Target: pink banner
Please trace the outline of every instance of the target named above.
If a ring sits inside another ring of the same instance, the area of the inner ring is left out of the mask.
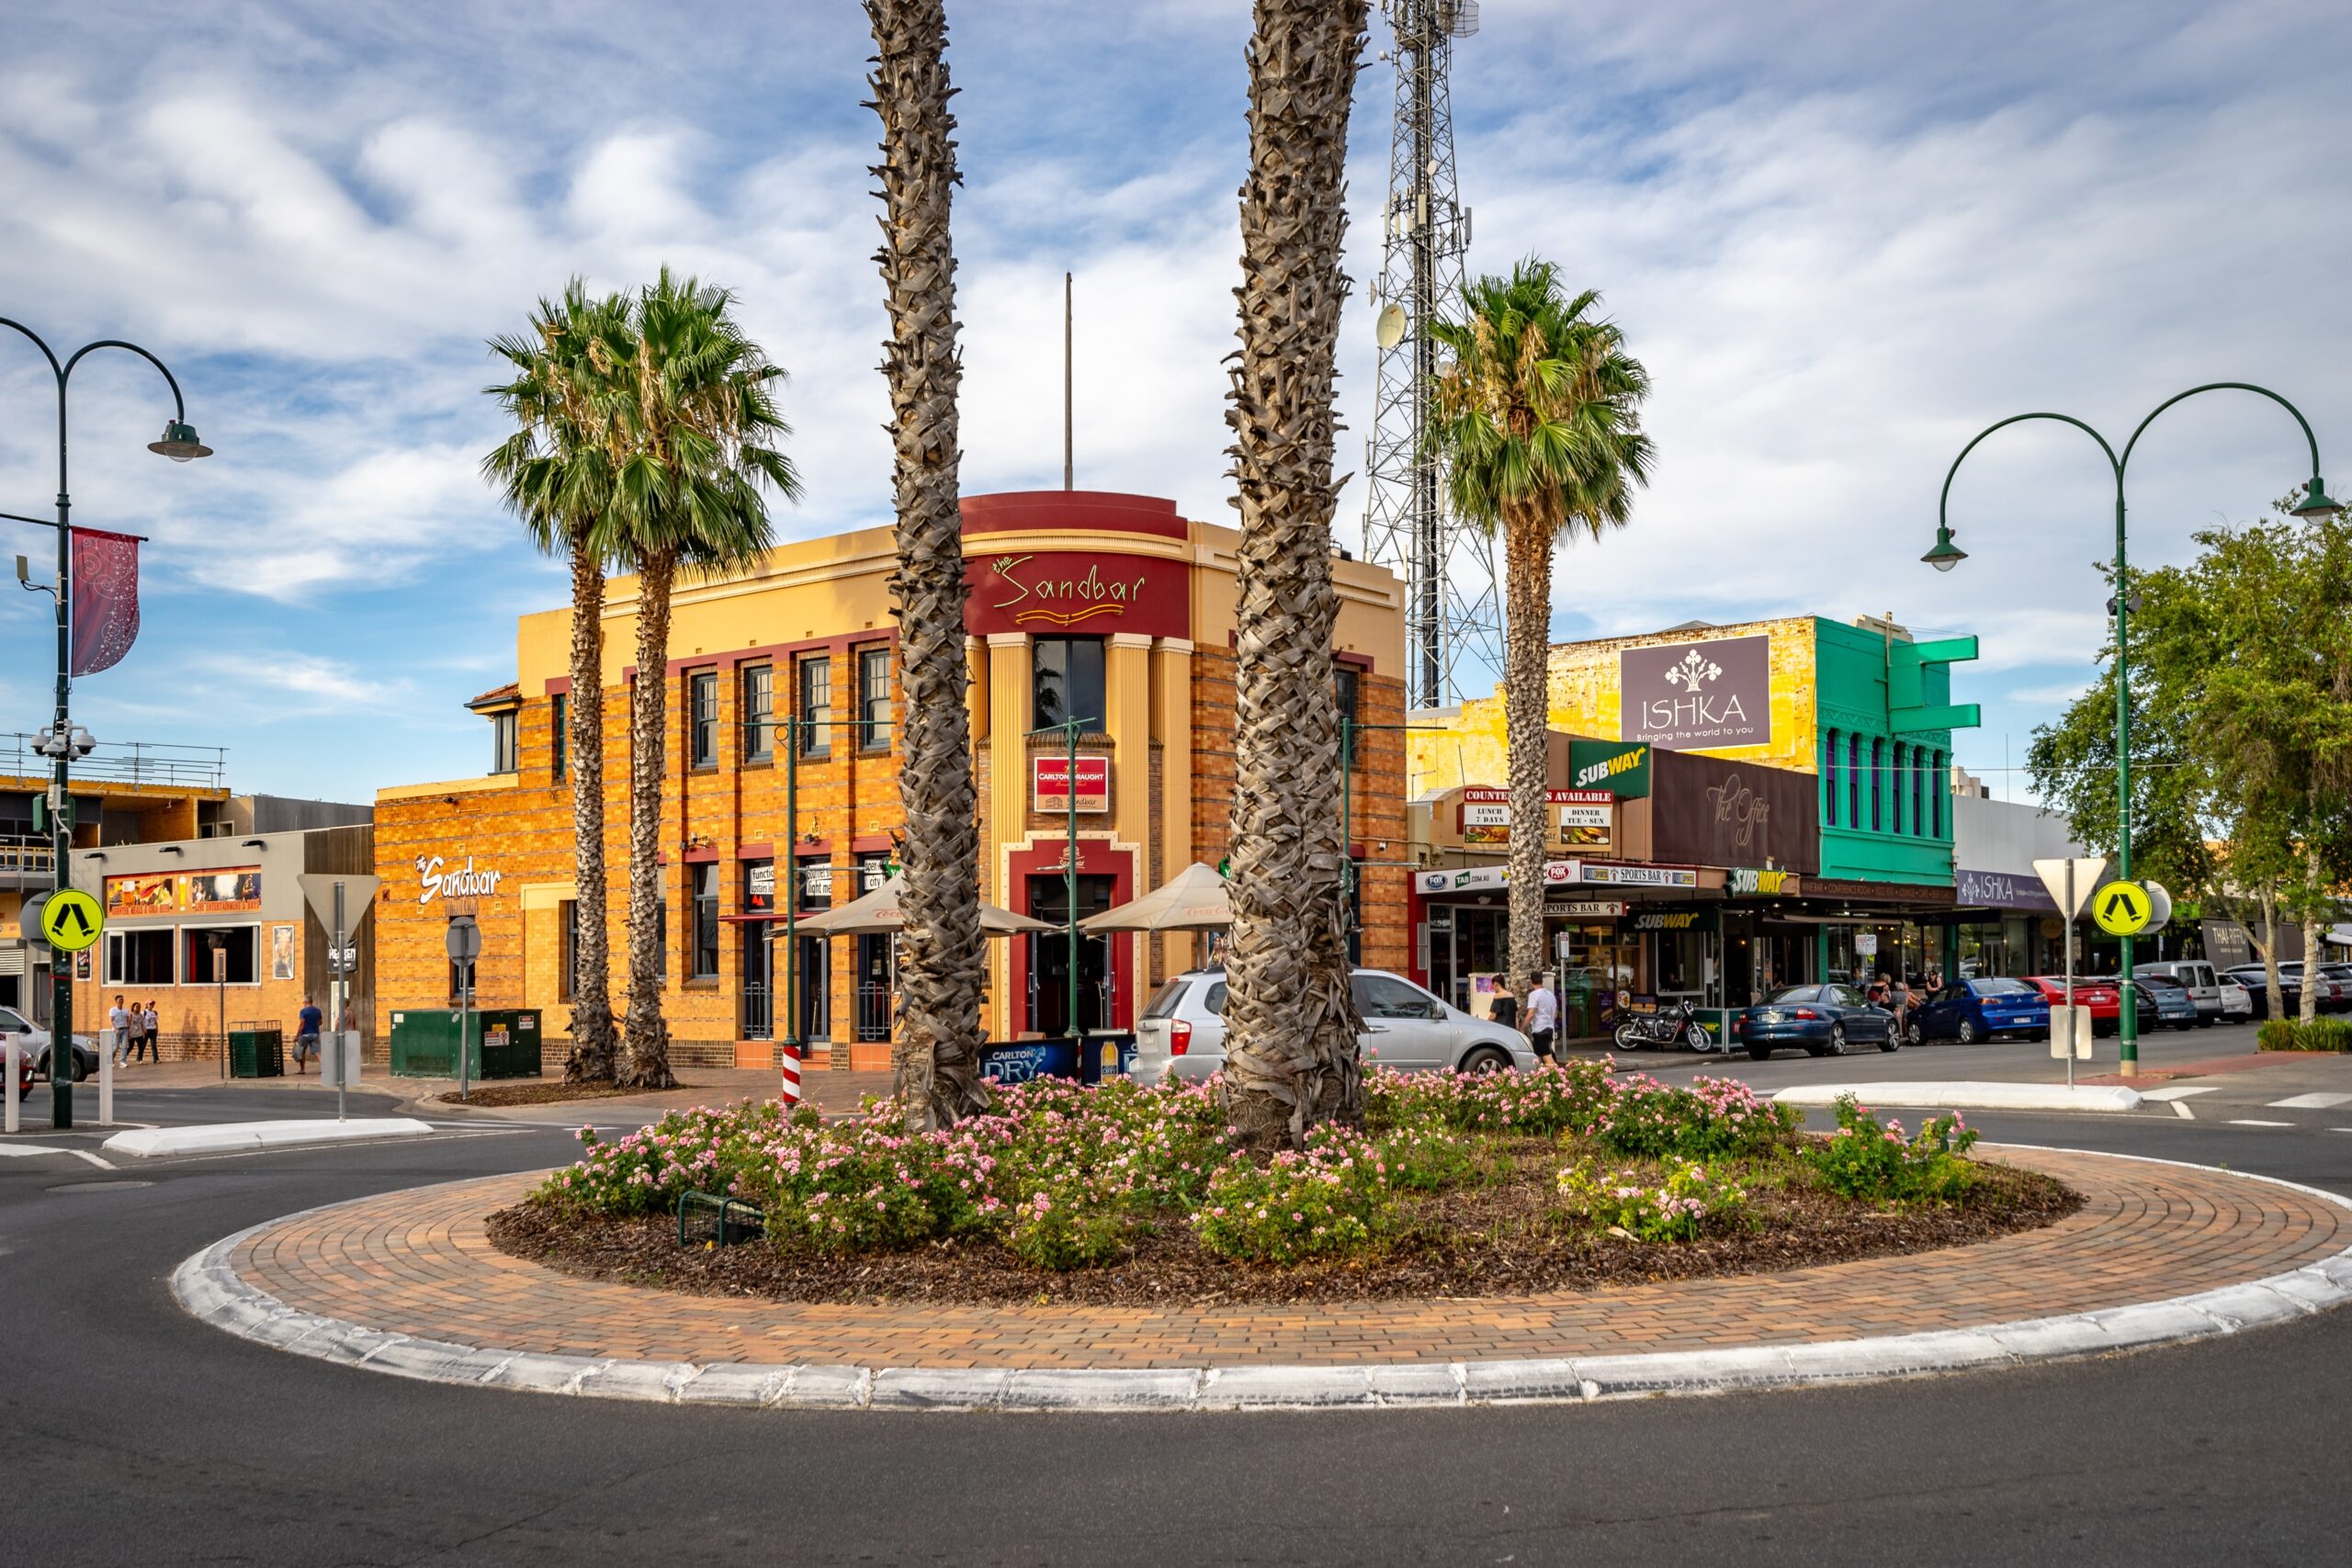
[[[127,654],[137,637],[141,623],[138,589],[138,538],[130,536],[77,527],[73,529],[72,638],[72,673],[77,676],[99,672],[115,665]]]

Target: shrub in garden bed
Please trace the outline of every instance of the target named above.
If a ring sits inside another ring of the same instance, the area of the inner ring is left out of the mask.
[[[2264,1021],[2257,1034],[2258,1049],[2265,1051],[2352,1053],[2352,1022],[2341,1018],[2319,1017],[2307,1025],[2296,1019],[2274,1019]]]
[[[764,1103],[681,1112],[615,1141],[583,1131],[581,1161],[547,1178],[526,1206],[493,1220],[502,1245],[641,1278],[682,1267],[727,1287],[822,1300],[900,1288],[939,1299],[1020,1300],[1057,1280],[1067,1300],[1165,1300],[1156,1291],[1305,1300],[1546,1287],[1666,1272],[1764,1267],[1887,1249],[1890,1226],[1842,1225],[1849,1212],[1939,1209],[1952,1216],[1905,1231],[1915,1246],[2011,1229],[2064,1199],[2054,1182],[2007,1171],[1980,1194],[1958,1118],[1939,1118],[1910,1142],[1848,1102],[1834,1137],[1808,1140],[1798,1115],[1729,1080],[1699,1077],[1683,1087],[1577,1061],[1484,1077],[1371,1073],[1366,1126],[1317,1128],[1304,1149],[1252,1160],[1223,1122],[1217,1086],[1080,1085],[1053,1078],[999,1089],[991,1113],[932,1134],[909,1135],[888,1102],[848,1122]],[[762,1209],[767,1235],[722,1258],[685,1260],[658,1222],[689,1189],[727,1194]],[[1668,1264],[1660,1251],[1696,1247],[1707,1260]]]

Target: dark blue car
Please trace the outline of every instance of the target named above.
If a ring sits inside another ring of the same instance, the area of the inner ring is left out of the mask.
[[[1982,977],[1957,982],[1934,992],[1915,1012],[1911,1021],[1914,1041],[1948,1038],[1969,1043],[2007,1034],[2033,1038],[2044,1038],[2050,1027],[2050,1003],[2039,989],[2021,979]]]
[[[1870,1004],[1858,988],[1835,983],[1786,987],[1765,1002],[1732,1015],[1732,1045],[1745,1048],[1752,1060],[1765,1060],[1776,1048],[1801,1048],[1813,1056],[1844,1055],[1849,1043],[1869,1043],[1889,1053],[1900,1046],[1890,1010]]]

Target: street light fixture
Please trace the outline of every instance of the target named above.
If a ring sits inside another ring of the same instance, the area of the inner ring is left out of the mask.
[[[2120,879],[2131,879],[2132,790],[2130,767],[2129,618],[2139,608],[2139,596],[2129,591],[2126,524],[2125,475],[2138,441],[2157,416],[2177,403],[2204,392],[2225,389],[2245,390],[2270,399],[2293,416],[2306,438],[2312,474],[2302,502],[2290,510],[2298,517],[2314,519],[2344,510],[2324,491],[2315,435],[2301,411],[2275,391],[2249,383],[2200,384],[2163,401],[2138,424],[2120,457],[2103,435],[2089,424],[2070,415],[2041,411],[2011,416],[1984,429],[1963,447],[1947,473],[1939,501],[1937,544],[1921,560],[1947,572],[1966,556],[1954,545],[1948,517],[1950,491],[1960,466],[1975,447],[1998,429],[2026,421],[2051,420],[2075,426],[2091,436],[2109,460],[2115,483],[2116,593],[2108,604],[2115,623],[2117,680],[2115,725],[2119,814],[2117,832]],[[2125,1074],[2137,1072],[2137,1009],[2120,1008],[2118,1020],[2120,1066]],[[2133,938],[2120,938],[2120,976],[2128,983],[2132,975]]]
[[[119,340],[100,340],[84,345],[62,362],[41,337],[18,321],[0,317],[0,325],[16,330],[40,349],[52,370],[57,396],[57,487],[55,521],[7,516],[56,529],[57,573],[54,586],[56,644],[54,716],[50,732],[55,739],[50,818],[54,892],[70,889],[70,829],[66,822],[70,762],[74,754],[86,754],[91,743],[86,731],[72,726],[69,710],[72,675],[72,537],[68,473],[68,390],[71,376],[85,357],[102,348],[120,349],[144,358],[163,375],[174,397],[175,411],[161,437],[148,448],[180,463],[212,454],[186,422],[185,401],[175,378],[160,359],[139,345]],[[52,1038],[71,1042],[73,967],[68,964],[54,965],[51,1026]],[[51,1124],[60,1130],[73,1127],[72,1074],[51,1074]]]

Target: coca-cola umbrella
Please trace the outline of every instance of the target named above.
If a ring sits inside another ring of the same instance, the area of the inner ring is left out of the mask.
[[[800,919],[795,924],[800,934],[831,935],[894,933],[905,928],[906,920],[900,904],[904,886],[903,874],[888,878],[879,887],[843,906]],[[980,928],[985,936],[1002,936],[1028,932],[1052,932],[1063,929],[983,902],[980,906]],[[781,938],[782,921],[771,924],[771,938]]]
[[[1080,930],[1091,932],[1130,931],[1214,931],[1231,927],[1232,914],[1224,879],[1215,867],[1196,862],[1168,883],[1136,899],[1079,921]]]

